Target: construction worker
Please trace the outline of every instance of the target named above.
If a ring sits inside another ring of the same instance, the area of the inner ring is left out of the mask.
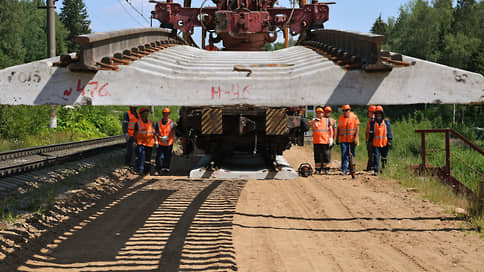
[[[135,131],[137,147],[136,150],[136,165],[137,171],[141,174],[145,174],[149,173],[151,164],[152,149],[155,143],[155,132],[153,124],[150,119],[148,121],[149,110],[144,107],[140,109],[139,113],[141,117],[138,121],[135,126]]]
[[[365,170],[366,171],[371,172],[375,169],[373,169],[374,161],[374,154],[372,141],[370,141],[369,137],[370,123],[374,121],[374,113],[376,109],[376,105],[371,105],[368,109],[368,121],[367,126],[365,132],[365,139],[368,156],[367,166]]]
[[[137,112],[136,111],[137,107],[135,106],[130,106],[128,111],[125,112],[122,125],[122,129],[127,143],[125,161],[125,166],[130,166],[132,161],[133,147],[135,140],[134,134],[135,132],[135,126],[139,118],[139,116]]]
[[[344,114],[339,117],[338,122],[337,134],[336,143],[341,145],[341,149],[342,161],[341,169],[344,175],[348,174],[349,151],[353,156],[353,162],[355,162],[355,149],[359,142],[359,121],[357,117],[351,110],[350,105],[344,105],[342,108]],[[353,166],[350,165],[350,170],[353,171],[356,169],[351,169]]]
[[[332,126],[333,130],[333,142],[335,142],[336,138],[336,133],[337,123],[335,119],[331,118],[332,110],[333,109],[329,106],[326,106],[324,109],[324,114],[326,118],[329,118],[331,126]]]
[[[156,161],[156,165],[158,172],[169,172],[173,146],[174,142],[175,130],[176,128],[173,120],[169,119],[170,113],[170,108],[163,108],[163,118],[157,122],[155,130],[158,140],[159,145],[157,150]]]
[[[333,136],[334,132],[330,122],[330,119],[324,116],[324,111],[322,107],[318,107],[316,110],[317,117],[308,123],[312,126],[313,138],[314,157],[315,163],[315,172],[321,174],[322,169],[324,172],[324,174],[328,174],[330,168],[331,156],[331,148],[333,145]]]
[[[376,106],[375,113],[375,118],[370,124],[370,129],[369,131],[370,139],[372,139],[372,144],[374,151],[374,159],[375,157],[374,166],[374,174],[378,175],[380,170],[379,163],[381,156],[381,168],[384,169],[387,162],[388,150],[391,149],[393,137],[389,120],[384,118],[384,111],[382,106]]]

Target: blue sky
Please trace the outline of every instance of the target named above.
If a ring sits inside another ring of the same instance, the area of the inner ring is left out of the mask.
[[[336,0],[337,4],[330,6],[330,19],[325,25],[326,28],[341,29],[368,33],[376,18],[381,14],[385,21],[390,16],[398,17],[399,8],[410,0],[372,0],[368,1],[360,0]],[[149,26],[149,23],[143,19],[141,15],[137,14],[126,2],[126,0],[84,0],[87,7],[89,16],[91,21],[91,29],[95,32],[101,32],[122,29]],[[128,0],[147,18],[149,18],[153,5],[147,0]],[[291,7],[289,0],[279,0],[280,6]],[[192,0],[192,7],[199,7],[202,1],[200,0]],[[200,32],[196,30],[194,40],[200,44]],[[58,12],[62,5],[60,0],[57,4]],[[183,3],[183,0],[174,0],[174,2]],[[209,0],[206,5],[214,5]]]

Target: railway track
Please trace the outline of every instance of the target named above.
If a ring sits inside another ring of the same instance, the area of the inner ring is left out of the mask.
[[[57,164],[63,162],[75,160],[107,150],[122,147],[125,143],[124,136],[112,136],[103,138],[81,141],[44,146],[0,152],[0,178],[3,178],[16,175],[37,169]]]

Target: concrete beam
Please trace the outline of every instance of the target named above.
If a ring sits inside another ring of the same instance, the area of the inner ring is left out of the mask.
[[[271,52],[214,52],[181,45],[164,49],[142,58],[126,66],[120,66],[120,71],[111,71],[101,70],[94,73],[73,72],[68,69],[52,66],[59,58],[52,58],[0,70],[0,104],[19,105],[37,105],[50,104],[71,105],[75,104],[88,105],[173,105],[196,106],[221,105],[292,106],[312,104],[326,104],[335,105],[348,103],[361,105],[374,104],[413,104],[417,103],[446,104],[484,103],[484,77],[478,74],[405,56],[404,61],[416,63],[410,67],[395,68],[391,71],[370,73],[360,70],[347,71],[309,48],[298,46]],[[247,71],[234,70],[234,66],[247,68],[251,72],[249,77]]]

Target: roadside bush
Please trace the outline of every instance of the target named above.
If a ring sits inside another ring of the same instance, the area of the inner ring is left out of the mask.
[[[58,111],[59,115],[58,128],[65,131],[72,131],[86,135],[87,138],[96,137],[110,136],[114,135],[121,134],[121,122],[118,112],[112,113],[112,109],[109,107],[102,107],[82,106],[84,107],[64,108],[60,108]]]
[[[0,138],[7,138],[19,140],[23,140],[26,136],[40,133],[40,131],[46,128],[50,114],[49,106],[0,106]]]

